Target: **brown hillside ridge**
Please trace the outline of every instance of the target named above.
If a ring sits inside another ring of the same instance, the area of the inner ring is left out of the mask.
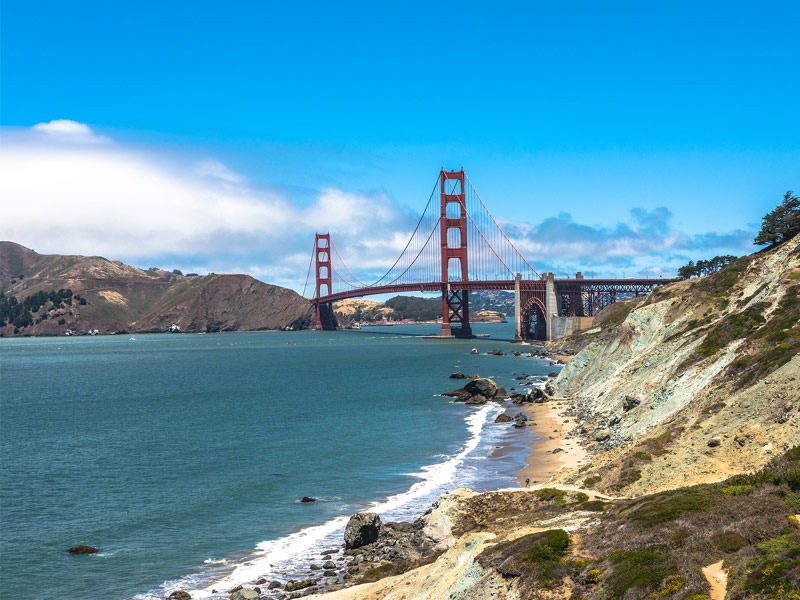
[[[0,242],[0,292],[21,302],[38,291],[48,293],[63,289],[72,290],[73,296],[59,303],[47,302],[31,315],[34,323],[23,327],[0,324],[0,335],[62,335],[69,331],[80,334],[96,331],[101,334],[127,332],[167,332],[174,323],[182,332],[249,331],[255,330],[306,329],[313,326],[312,308],[308,301],[292,290],[260,282],[247,275],[212,275],[188,277],[159,269],[146,270],[96,256],[42,255],[13,242]]]

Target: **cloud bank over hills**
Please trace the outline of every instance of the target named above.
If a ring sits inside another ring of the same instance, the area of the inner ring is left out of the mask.
[[[282,188],[259,185],[213,157],[193,162],[155,148],[123,143],[99,134],[86,124],[60,119],[26,128],[4,128],[0,157],[0,195],[4,200],[4,216],[0,225],[0,238],[23,244],[41,253],[101,255],[146,267],[155,266],[195,271],[244,272],[273,283],[303,289],[315,231],[331,231],[339,250],[352,270],[365,276],[381,274],[404,248],[419,215],[395,198],[384,189],[366,192],[328,188],[316,189],[310,202]],[[634,207],[612,228],[579,223],[564,212],[535,224],[497,218],[520,250],[538,270],[568,274],[577,270],[603,275],[670,274],[690,258],[701,258],[720,253],[740,254],[751,251],[754,232],[745,229],[694,236],[683,234],[674,224],[674,215],[666,206],[649,211]]]

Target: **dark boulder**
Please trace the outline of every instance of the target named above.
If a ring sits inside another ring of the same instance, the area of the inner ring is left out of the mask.
[[[525,427],[525,423],[529,420],[525,413],[520,412],[514,416],[514,427],[520,428]]]
[[[623,409],[626,413],[631,410],[640,404],[640,400],[632,396],[625,396],[623,403]]]
[[[267,589],[276,589],[281,587],[281,582],[276,580],[272,580],[274,581],[271,581],[267,587],[269,588]]]
[[[333,561],[327,560],[323,565],[323,569],[335,569],[336,567],[335,563]]]
[[[512,421],[512,417],[504,413],[499,415],[498,415],[494,422],[497,423],[505,423],[510,422]]]
[[[77,555],[99,553],[99,549],[91,546],[85,545],[78,545],[69,548],[68,551],[71,554],[75,554]]]
[[[317,583],[315,579],[308,579],[300,581],[288,581],[284,589],[288,592],[292,592],[313,586]]]
[[[316,498],[304,496],[301,500],[302,503],[309,503],[314,502],[317,500]]]
[[[532,387],[528,392],[526,396],[526,402],[535,403],[542,403],[547,402],[548,398],[546,392],[542,388],[536,387]]]
[[[441,395],[443,396],[452,397],[458,397],[467,393],[465,389],[464,388],[461,388],[447,392],[443,392]]]
[[[549,374],[548,372],[548,377],[553,378],[557,377],[558,375],[558,373],[556,372],[550,372]]]
[[[526,397],[525,395],[521,393],[516,391],[512,391],[510,395],[511,401],[516,404],[520,404],[526,401]]]
[[[497,385],[490,379],[478,377],[472,380],[464,386],[464,390],[474,396],[479,395],[483,396],[488,399],[493,399],[497,392]]]
[[[382,524],[379,516],[375,513],[357,513],[351,517],[346,526],[344,537],[346,549],[354,549],[375,542],[378,538]]]
[[[454,379],[468,379],[469,377],[465,374],[462,372],[458,371],[451,374],[450,374],[449,378]]]
[[[488,352],[486,353],[490,355],[503,356],[503,351],[495,349]]]
[[[481,405],[486,404],[488,400],[485,396],[478,394],[470,396],[466,401],[466,404],[471,405]]]
[[[497,389],[496,393],[493,399],[495,401],[508,399],[510,397],[509,396],[504,387],[505,386],[498,386]]]
[[[188,592],[181,590],[171,593],[167,598],[167,600],[191,600],[191,596]]]

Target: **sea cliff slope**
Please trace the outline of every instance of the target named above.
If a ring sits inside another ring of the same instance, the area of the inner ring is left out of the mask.
[[[585,347],[566,365],[554,382],[557,394],[570,399],[574,411],[578,414],[582,432],[597,453],[590,465],[557,475],[564,484],[591,481],[597,490],[633,496],[691,484],[720,480],[730,475],[760,468],[776,455],[800,442],[800,278],[800,239],[796,237],[776,248],[744,257],[712,275],[663,287],[646,296],[614,307],[614,318],[601,320],[598,327],[581,336]]]

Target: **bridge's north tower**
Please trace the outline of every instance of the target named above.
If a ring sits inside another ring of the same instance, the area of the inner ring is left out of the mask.
[[[321,298],[332,294],[332,273],[330,233],[322,234],[317,233],[315,240],[316,293],[315,298]],[[316,302],[316,329],[336,330],[336,321],[333,311],[332,302]]]
[[[441,253],[442,310],[443,317],[441,331],[441,336],[471,337],[472,333],[469,318],[469,291],[462,289],[451,289],[449,282],[454,281],[464,282],[468,281],[467,214],[465,200],[465,174],[463,168],[459,172],[441,170],[440,181],[441,211],[440,225]]]

